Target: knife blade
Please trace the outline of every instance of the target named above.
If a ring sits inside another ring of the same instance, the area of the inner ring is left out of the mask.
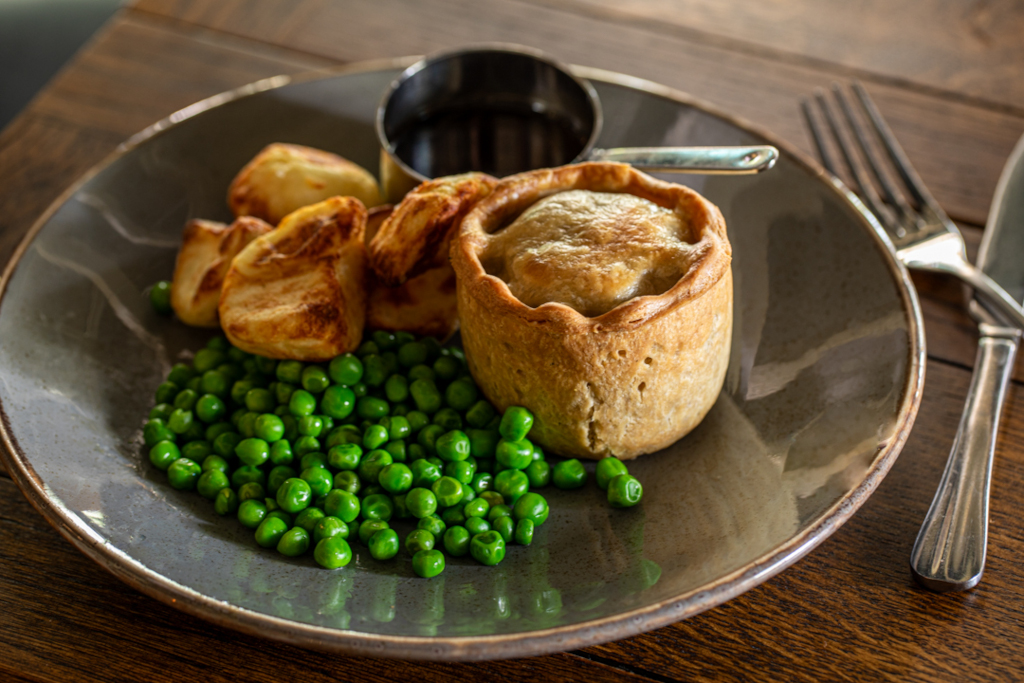
[[[965,407],[943,476],[912,550],[910,562],[914,577],[927,588],[941,592],[971,589],[981,580],[986,558],[991,474],[1001,412],[1012,373],[1021,333],[975,295],[969,306],[969,312],[979,324],[979,346]],[[1008,159],[997,186],[979,252],[977,266],[996,281],[1017,301],[1024,301],[1024,140],[1022,136]]]

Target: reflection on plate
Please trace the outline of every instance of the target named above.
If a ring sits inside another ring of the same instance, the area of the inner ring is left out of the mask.
[[[612,512],[593,485],[580,492],[547,491],[553,512],[530,548],[513,548],[497,569],[455,559],[436,580],[416,579],[407,557],[378,564],[360,547],[350,567],[332,572],[259,549],[240,524],[217,517],[206,500],[171,489],[141,455],[140,419],[160,379],[183,349],[198,348],[208,334],[153,315],[141,290],[170,274],[182,226],[188,218],[228,219],[224,195],[232,175],[267,142],[286,141],[329,149],[374,170],[379,156],[371,124],[379,95],[401,64],[356,68],[196,106],[175,125],[158,124],[70,191],[36,226],[6,276],[0,312],[0,399],[8,469],[28,495],[77,547],[130,584],[166,602],[224,625],[291,642],[352,653],[432,659],[515,657],[572,648],[623,637],[689,616],[742,593],[798,559],[852,514],[891,466],[916,415],[924,375],[921,316],[909,280],[886,249],[884,239],[847,196],[790,151],[766,174],[731,178],[677,176],[720,206],[729,226],[737,285],[732,363],[721,399],[698,429],[666,451],[642,457],[629,466],[645,485],[645,500],[637,508]],[[604,72],[579,70],[596,83],[607,117],[599,146],[782,143],[660,87]]]

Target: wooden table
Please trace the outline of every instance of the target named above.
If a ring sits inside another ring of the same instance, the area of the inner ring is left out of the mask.
[[[6,260],[30,224],[64,188],[131,134],[198,99],[262,78],[372,58],[427,53],[483,40],[530,44],[567,61],[641,76],[693,94],[759,124],[810,153],[798,112],[798,99],[832,80],[857,77],[866,84],[932,191],[976,247],[1000,169],[1024,126],[1024,12],[1016,1],[869,0],[824,4],[815,0],[379,0],[368,2],[314,0],[140,0],[122,11],[0,136],[0,263]],[[936,277],[916,276],[926,318],[929,359],[924,399],[913,433],[891,473],[855,518],[798,564],[757,588],[703,615],[625,641],[535,659],[477,664],[428,664],[346,658],[284,646],[209,625],[129,589],[74,550],[33,510],[6,475],[0,478],[0,679],[21,681],[280,680],[690,680],[1011,680],[1024,678],[1024,531],[1024,365],[1018,366],[1000,436],[993,486],[988,566],[982,584],[971,592],[939,595],[919,589],[911,579],[907,557],[942,470],[963,404],[975,353],[976,330],[963,311],[959,285]]]

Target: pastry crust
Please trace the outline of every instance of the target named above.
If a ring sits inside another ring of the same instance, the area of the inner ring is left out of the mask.
[[[251,215],[276,225],[287,215],[300,208],[320,202],[335,196],[353,196],[369,208],[381,203],[380,192],[376,179],[364,168],[338,155],[310,147],[284,143],[272,143],[260,151],[236,176],[229,187],[228,203],[235,216]]]
[[[717,208],[691,189],[652,178],[623,164],[587,163],[523,173],[505,179],[464,218],[450,253],[458,279],[457,294],[462,339],[472,374],[485,395],[500,411],[513,404],[528,407],[536,417],[531,438],[556,454],[595,459],[610,456],[628,459],[669,446],[694,428],[713,405],[721,389],[729,357],[732,323],[731,251],[723,218]],[[637,296],[596,317],[588,317],[562,303],[548,303],[532,308],[515,299],[505,281],[487,272],[481,260],[497,231],[545,196],[572,189],[632,194],[674,211],[687,226],[693,256],[678,281],[662,294]]]
[[[257,218],[251,217],[240,217],[229,226],[218,222],[199,219],[189,221],[183,232],[182,246],[178,254],[172,282],[171,305],[180,320],[189,325],[205,327],[218,327],[218,306],[223,282],[234,257],[255,238],[272,230],[272,226]]]
[[[457,327],[457,305],[455,295],[455,273],[448,262],[409,279],[397,287],[389,287],[381,283],[371,268],[367,275],[367,328],[408,332],[420,336],[432,336],[442,341],[452,335]],[[366,232],[366,241],[370,241],[393,208],[389,204],[370,209]]]
[[[222,327],[230,342],[245,351],[269,357],[314,361],[325,361],[357,347],[361,340],[365,317],[365,260],[364,233],[368,212],[359,200],[351,197],[336,197],[300,209],[285,217],[276,229],[250,243],[234,260],[224,282],[219,308]]]
[[[409,278],[446,263],[451,237],[462,218],[479,200],[489,195],[498,181],[489,175],[474,172],[432,180],[422,183],[406,196],[385,221],[368,246],[371,266],[383,284],[394,287],[402,284]]]

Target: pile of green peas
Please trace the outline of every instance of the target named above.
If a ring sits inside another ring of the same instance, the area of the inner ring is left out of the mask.
[[[217,514],[235,515],[242,525],[253,530],[256,543],[294,558],[311,550],[315,561],[329,570],[345,566],[353,559],[351,545],[357,538],[377,561],[394,558],[404,546],[419,577],[433,577],[443,572],[446,556],[470,556],[486,566],[501,563],[509,544],[531,545],[535,529],[549,517],[549,503],[535,490],[551,484],[563,489],[577,489],[585,484],[588,472],[578,460],[563,460],[551,467],[541,449],[527,440],[534,418],[527,409],[513,405],[501,414],[477,391],[461,350],[407,333],[376,331],[356,350],[322,364],[264,358],[246,353],[218,335],[194,355],[192,363],[177,363],[156,391],[156,402],[142,431],[150,461],[178,490],[194,490],[212,501]],[[629,507],[639,502],[643,489],[619,459],[607,458],[597,464],[596,479],[613,507]],[[401,538],[392,523],[405,519],[416,526]]]

